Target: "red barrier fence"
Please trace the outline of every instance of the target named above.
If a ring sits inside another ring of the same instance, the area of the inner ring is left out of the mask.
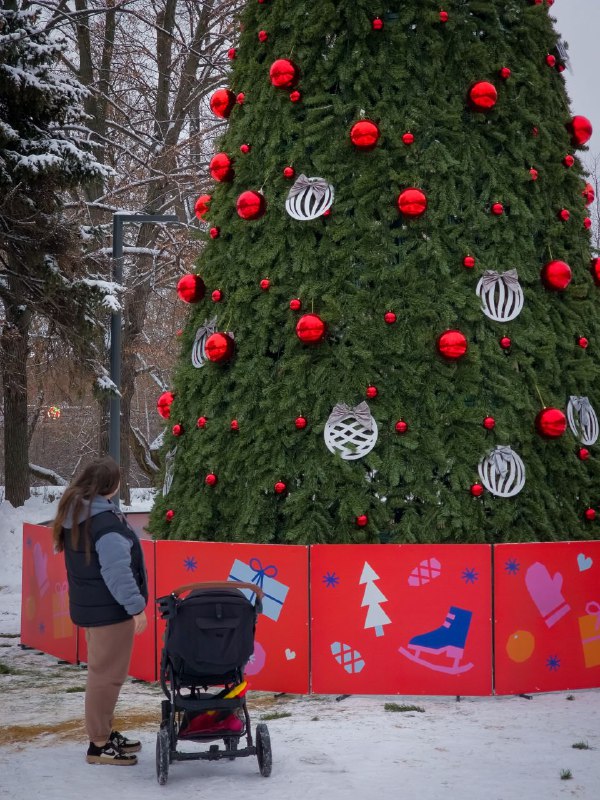
[[[245,670],[253,689],[292,693],[473,695],[508,694],[600,687],[600,541],[503,545],[345,545],[291,546],[144,540],[144,548],[151,593],[148,610],[155,609],[155,598],[187,583],[218,580],[249,581],[261,586],[266,593],[264,613],[257,624],[255,651]],[[63,556],[53,554],[49,527],[24,524],[23,565],[21,643],[74,663],[86,658],[85,635],[70,623]],[[158,675],[164,623],[150,612],[148,630],[136,639],[131,666],[131,676],[152,682]]]

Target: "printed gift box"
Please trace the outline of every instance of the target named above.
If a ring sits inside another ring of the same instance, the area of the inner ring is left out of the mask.
[[[67,582],[55,583],[55,590],[52,596],[52,604],[53,634],[55,639],[68,638],[73,635],[73,627],[69,613],[69,608],[68,587]]]
[[[274,579],[278,571],[276,566],[272,565],[263,566],[259,558],[251,558],[248,564],[236,558],[230,570],[228,580],[233,581],[254,583],[264,590],[263,605],[263,613],[273,621],[277,621],[290,587]],[[252,601],[253,594],[248,590],[242,590],[246,597]]]
[[[590,667],[600,665],[600,603],[593,601],[589,601],[586,606],[586,615],[579,617],[579,624],[584,656],[585,666]]]

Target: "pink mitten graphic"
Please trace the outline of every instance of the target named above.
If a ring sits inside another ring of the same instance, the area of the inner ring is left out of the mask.
[[[41,597],[45,594],[49,587],[49,583],[47,573],[47,555],[44,553],[40,544],[36,543],[34,546],[34,551],[33,555],[35,575]]]
[[[570,611],[570,607],[562,595],[561,591],[563,579],[561,574],[557,572],[551,577],[546,566],[537,562],[529,567],[526,573],[525,582],[530,595],[548,627],[551,627]]]

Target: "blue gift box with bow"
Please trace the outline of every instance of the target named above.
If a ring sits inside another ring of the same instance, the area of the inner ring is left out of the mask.
[[[277,621],[290,587],[274,579],[278,572],[277,567],[273,565],[264,566],[259,558],[251,558],[248,564],[235,558],[228,577],[228,581],[249,582],[254,583],[264,590],[263,605],[263,613],[273,621]],[[249,589],[241,590],[247,598],[253,602],[255,595]]]

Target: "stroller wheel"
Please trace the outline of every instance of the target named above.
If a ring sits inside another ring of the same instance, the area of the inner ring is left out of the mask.
[[[169,767],[169,753],[170,749],[169,732],[166,727],[162,727],[157,734],[156,753],[156,768],[157,780],[160,785],[164,785],[167,783]]]
[[[270,776],[272,768],[272,755],[269,732],[266,724],[262,723],[258,723],[256,730],[256,746],[257,756],[260,773],[264,778]]]

